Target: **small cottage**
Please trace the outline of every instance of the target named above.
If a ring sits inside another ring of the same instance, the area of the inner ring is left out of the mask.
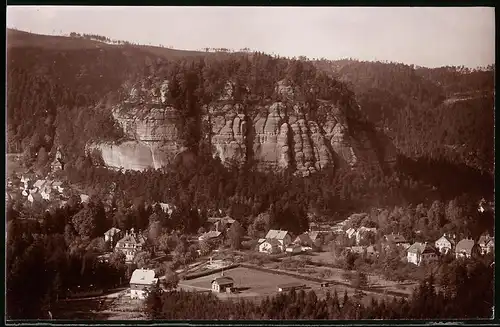
[[[234,281],[231,277],[225,276],[214,278],[211,283],[211,288],[212,292],[222,293],[230,291],[234,286]]]
[[[141,233],[135,233],[133,227],[129,232],[127,231],[125,236],[117,242],[115,248],[115,252],[119,251],[124,253],[126,257],[126,262],[132,262],[135,256],[139,252],[141,252],[144,245],[146,241],[144,237]]]
[[[445,234],[435,242],[435,247],[437,248],[440,253],[445,254],[449,253],[453,248],[455,244],[454,240],[446,234]]]
[[[273,239],[277,240],[280,244],[282,248],[282,251],[288,245],[292,243],[292,239],[290,234],[288,231],[284,230],[271,230],[273,229],[269,230],[265,237],[265,239],[270,240],[268,239]]]
[[[301,253],[303,250],[303,246],[302,246],[299,244],[291,244],[286,247],[286,252],[290,254],[292,254]]]
[[[427,263],[438,260],[437,250],[432,246],[426,242],[424,243],[416,242],[410,246],[407,251],[407,258],[408,262],[419,266],[423,263]]]
[[[154,270],[142,269],[136,269],[132,274],[130,281],[131,299],[145,299],[148,292],[152,290],[158,286],[158,278],[155,278],[155,274]]]
[[[308,233],[303,233],[296,237],[296,238],[293,243],[297,245],[312,247],[313,243]]]
[[[365,238],[367,234],[374,234],[378,231],[377,230],[376,228],[369,228],[362,226],[357,230],[355,234],[356,240],[356,244],[360,245],[361,240]]]
[[[201,241],[216,240],[221,238],[222,237],[222,233],[218,231],[211,231],[204,233],[198,237],[198,240]]]

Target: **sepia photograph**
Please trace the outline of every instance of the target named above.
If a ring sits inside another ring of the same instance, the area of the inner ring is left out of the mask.
[[[6,23],[5,322],[164,321],[286,321],[489,320],[494,318],[495,295],[494,199],[495,7],[437,7],[51,6],[7,6]]]

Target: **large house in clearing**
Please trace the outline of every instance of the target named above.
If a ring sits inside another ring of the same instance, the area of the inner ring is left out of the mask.
[[[144,236],[140,233],[135,233],[133,228],[130,232],[127,231],[124,237],[118,241],[115,247],[115,252],[120,251],[124,253],[126,257],[126,262],[132,262],[135,256],[139,252],[141,252],[146,240],[145,240]]]
[[[232,290],[230,289],[234,287],[234,281],[231,277],[222,275],[222,276],[216,278],[212,280],[211,285],[211,290],[214,292],[221,293],[225,292],[229,292]]]
[[[259,252],[273,253],[277,250],[280,252],[284,252],[287,246],[292,243],[292,239],[290,234],[288,231],[280,230],[269,230],[264,239],[259,239]]]
[[[410,246],[407,251],[407,258],[408,262],[419,266],[422,263],[426,263],[434,261],[438,259],[437,250],[431,245],[426,242],[424,243],[416,242]]]
[[[435,242],[435,246],[439,251],[440,253],[445,254],[446,254],[453,250],[455,243],[455,241],[450,237],[446,234],[445,234]]]
[[[146,299],[147,292],[157,287],[158,283],[158,278],[155,278],[155,274],[154,270],[140,269],[136,269],[132,274],[130,281],[130,295],[132,299]]]

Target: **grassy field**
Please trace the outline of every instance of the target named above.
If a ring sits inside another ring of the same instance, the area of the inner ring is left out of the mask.
[[[238,267],[224,272],[224,275],[233,278],[236,288],[244,289],[242,292],[231,296],[258,296],[263,297],[277,293],[277,285],[295,282],[300,282],[311,288],[317,288],[319,284],[312,282],[289,276],[274,274],[241,267]],[[202,290],[210,290],[212,278],[213,279],[220,276],[220,272],[191,280],[185,280],[180,282],[180,286],[187,289]]]

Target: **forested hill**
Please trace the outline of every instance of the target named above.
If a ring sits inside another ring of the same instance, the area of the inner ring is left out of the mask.
[[[460,163],[489,174],[493,174],[494,150],[494,66],[474,70],[461,67],[445,67],[432,69],[397,63],[369,62],[344,59],[336,61],[323,60],[313,62],[317,67],[350,84],[363,111],[374,124],[390,135],[401,153],[413,158],[443,159],[450,162]]]

